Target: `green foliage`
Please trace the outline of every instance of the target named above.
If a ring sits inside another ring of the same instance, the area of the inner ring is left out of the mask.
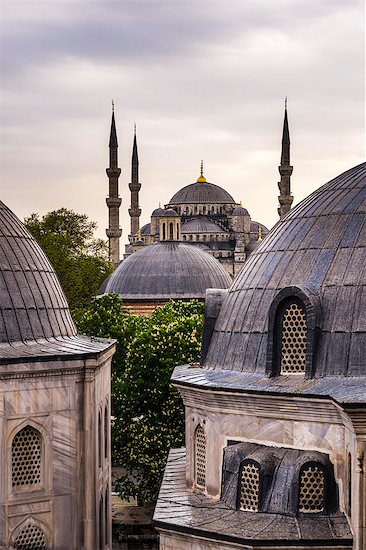
[[[170,302],[155,311],[150,318],[129,316],[116,295],[106,295],[93,303],[87,312],[76,320],[79,330],[97,335],[117,338],[118,344],[112,367],[112,407],[115,418],[112,428],[112,454],[114,463],[123,466],[127,474],[119,480],[119,487],[122,498],[136,496],[141,503],[153,502],[156,498],[164,469],[168,452],[171,447],[178,447],[184,445],[184,409],[180,396],[170,383],[170,377],[176,365],[199,361],[203,318],[203,304],[197,301],[185,302]]]
[[[105,241],[92,238],[97,225],[90,221],[86,215],[76,213],[65,208],[47,213],[42,217],[34,213],[24,220],[26,227],[36,239],[48,257],[57,274],[71,309],[86,307],[89,303],[91,298],[96,295],[103,281],[113,271],[107,260],[107,245]]]

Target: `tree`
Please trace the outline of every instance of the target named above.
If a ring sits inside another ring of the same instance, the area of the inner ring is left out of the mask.
[[[79,214],[65,208],[47,213],[42,218],[36,212],[24,220],[25,225],[40,245],[48,257],[59,279],[71,309],[87,307],[92,297],[96,295],[103,281],[113,270],[107,259],[107,245],[105,241],[93,238],[93,234],[97,224],[89,220],[85,214]]]
[[[77,325],[80,331],[107,337],[118,338],[117,351],[112,364],[112,407],[114,418],[112,426],[112,456],[114,463],[124,467],[126,474],[119,479],[119,488],[122,498],[136,496],[139,503],[153,502],[157,496],[169,449],[184,445],[184,409],[180,396],[170,383],[170,378],[175,365],[199,361],[201,335],[203,320],[203,304],[197,301],[186,302],[176,301],[156,309],[151,318],[130,316],[116,295],[106,295],[93,303],[85,313],[77,319]]]

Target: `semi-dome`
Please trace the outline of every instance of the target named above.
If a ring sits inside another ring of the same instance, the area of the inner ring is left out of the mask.
[[[264,241],[250,256],[225,298],[212,335],[205,366],[257,373],[270,374],[271,357],[276,353],[276,319],[280,305],[294,301],[298,306],[294,314],[296,318],[294,331],[286,336],[291,343],[302,347],[301,338],[307,338],[306,362],[312,362],[310,376],[314,378],[337,375],[357,376],[366,375],[364,354],[366,347],[366,281],[365,277],[366,253],[366,162],[345,172],[320,188],[300,203],[281,221],[272,229]],[[304,319],[307,323],[306,336],[300,326]]]
[[[203,217],[201,218],[197,218],[189,219],[181,225],[181,234],[192,233],[221,233],[225,232],[220,226],[209,219]]]
[[[227,288],[231,283],[231,278],[220,263],[209,254],[195,247],[178,242],[162,242],[147,247],[127,257],[117,268],[110,278],[106,286],[105,292],[116,292],[123,300],[146,300],[204,298],[207,288]]]
[[[0,244],[1,248],[0,271],[0,288],[1,292],[0,309],[0,362],[18,361],[20,357],[32,358],[53,355],[66,355],[90,353],[106,348],[106,342],[91,344],[87,337],[78,336],[68,306],[66,299],[54,270],[37,242],[11,210],[0,201]]]
[[[197,181],[179,190],[172,198],[169,203],[170,205],[189,204],[196,203],[201,204],[205,203],[212,204],[235,204],[233,197],[226,191],[217,185],[207,182]]]

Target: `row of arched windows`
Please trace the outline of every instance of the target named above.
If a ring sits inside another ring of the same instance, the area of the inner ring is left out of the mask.
[[[298,483],[298,498],[297,509],[298,513],[317,513],[326,512],[326,503],[327,481],[326,470],[323,464],[313,461],[311,462],[306,462],[301,466]],[[264,476],[261,471],[261,466],[257,461],[250,459],[242,460],[239,471],[239,479],[237,499],[237,508],[244,511],[249,511],[256,512],[261,511],[262,503],[265,498],[264,490],[265,490]],[[199,424],[195,431],[194,439],[195,457],[195,486],[200,489],[204,489],[206,481],[206,438],[203,426]],[[269,488],[267,483],[267,491]]]
[[[221,215],[226,213],[225,206],[221,205],[187,205],[184,207],[172,205],[170,207],[175,209],[179,216],[184,215],[188,216],[199,215]],[[231,207],[229,214],[232,211]]]
[[[226,233],[214,234],[205,234],[201,233],[203,234],[187,234],[189,235],[184,234],[182,237],[183,241],[225,241],[230,240],[230,235]]]

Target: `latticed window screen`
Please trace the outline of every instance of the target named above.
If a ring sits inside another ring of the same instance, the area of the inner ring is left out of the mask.
[[[241,469],[240,492],[240,509],[247,511],[258,511],[259,503],[260,475],[260,468],[253,462],[248,462],[243,465]]]
[[[199,425],[196,430],[195,435],[195,445],[196,477],[196,485],[200,487],[205,487],[206,461],[206,439],[204,431],[201,425]]]
[[[283,314],[282,321],[281,348],[281,373],[300,373],[305,372],[306,362],[306,339],[307,325],[305,311],[298,303],[291,303],[285,310]]]
[[[24,486],[35,486],[41,484],[41,448],[42,440],[41,435],[37,430],[30,426],[26,426],[15,435],[12,445],[12,486],[20,488]]]
[[[28,524],[17,536],[13,547],[17,550],[46,550],[47,548],[45,536],[42,530],[37,526],[33,524]]]
[[[308,512],[312,513],[324,511],[324,501],[325,485],[324,472],[321,467],[315,464],[306,466],[301,472],[300,478],[299,501],[299,512]]]

